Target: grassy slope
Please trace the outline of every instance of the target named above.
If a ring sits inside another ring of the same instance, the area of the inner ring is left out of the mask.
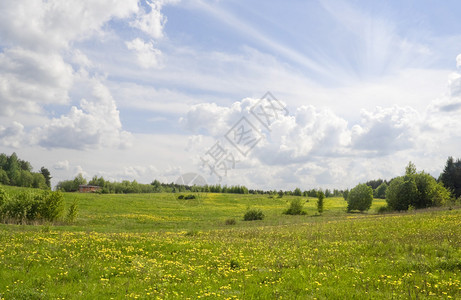
[[[325,203],[326,211],[322,216],[315,216],[315,199],[310,199],[306,206],[307,216],[286,216],[281,214],[290,198],[269,198],[265,196],[209,194],[192,203],[179,202],[170,194],[118,195],[65,194],[66,202],[79,201],[80,214],[74,226],[22,226],[0,225],[0,294],[7,299],[42,298],[121,298],[126,296],[136,298],[195,298],[199,297],[248,299],[261,298],[389,298],[461,297],[461,212],[457,210],[388,215],[360,214],[344,214],[345,202],[339,198],[328,198]],[[267,215],[265,221],[245,222],[240,221],[247,207],[261,208]],[[235,217],[237,226],[225,226],[224,220]]]

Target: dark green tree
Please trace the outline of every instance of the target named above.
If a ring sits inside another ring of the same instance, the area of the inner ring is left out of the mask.
[[[423,208],[442,205],[449,199],[449,192],[430,175],[424,172],[417,173],[414,164],[410,163],[406,168],[406,174],[407,175],[395,178],[391,181],[386,193],[386,200],[390,209],[395,210],[407,210],[410,205],[415,208]]]
[[[353,210],[358,210],[362,212],[368,210],[371,206],[373,198],[373,189],[369,186],[365,184],[359,184],[351,190],[348,195],[347,200],[348,203],[347,210],[349,212]]]
[[[51,188],[51,177],[52,179],[50,171],[46,168],[45,167],[41,167],[40,172],[43,176],[45,178],[45,182],[48,187]]]
[[[318,191],[317,196],[318,200],[317,201],[317,209],[319,213],[322,213],[324,209],[324,201],[325,195],[323,191]]]
[[[302,196],[302,192],[301,191],[298,187],[294,189],[296,190],[293,191],[293,195],[296,196]]]
[[[350,191],[348,190],[350,189],[345,189],[347,190],[344,190],[342,194],[345,201],[347,201],[348,196]]]
[[[457,198],[461,196],[461,162],[460,158],[455,161],[453,157],[448,157],[447,161],[443,171],[440,176],[439,179],[444,185],[452,194],[453,196]]]
[[[385,199],[386,193],[388,186],[386,183],[387,182],[383,182],[375,189],[374,193],[374,197],[376,198]]]

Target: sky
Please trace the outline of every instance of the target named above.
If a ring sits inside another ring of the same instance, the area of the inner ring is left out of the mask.
[[[88,180],[95,175],[118,181],[125,180],[175,182],[182,174],[192,173],[201,174],[209,184],[243,185],[257,189],[274,189],[349,188],[371,179],[388,179],[401,175],[409,161],[415,162],[417,168],[438,177],[448,156],[461,157],[461,22],[459,1],[409,0],[399,1],[293,0],[287,1],[183,0],[4,0],[0,2],[0,153],[16,153],[38,170],[45,165],[51,172],[53,185],[82,173]]]

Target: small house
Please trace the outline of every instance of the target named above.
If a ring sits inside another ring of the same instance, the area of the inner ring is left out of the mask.
[[[85,193],[96,192],[100,190],[101,188],[100,186],[88,185],[79,185],[79,192],[81,193]]]

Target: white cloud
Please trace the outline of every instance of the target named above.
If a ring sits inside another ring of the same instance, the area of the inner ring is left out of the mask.
[[[141,39],[138,38],[126,43],[127,48],[135,51],[137,59],[138,65],[144,68],[156,68],[160,67],[161,51],[155,48],[152,41],[145,43]]]
[[[24,127],[22,124],[15,121],[11,126],[5,127],[0,125],[0,145],[8,147],[17,148],[19,148],[23,141],[24,135],[25,137],[24,131]]]
[[[54,164],[53,166],[54,170],[67,170],[65,171],[69,170],[69,161],[67,160],[62,160],[64,161],[59,161]]]
[[[38,140],[38,144],[47,148],[59,148],[84,149],[101,146],[112,147],[126,147],[130,145],[131,141],[130,134],[122,129],[118,111],[115,102],[107,88],[100,81],[94,80],[91,83],[93,88],[91,100],[82,99],[80,103],[80,108],[73,106],[68,114],[60,117],[52,119],[50,123],[39,129],[34,133]]]
[[[67,1],[53,0],[46,1],[40,0],[6,0],[0,2],[0,34],[3,46],[20,45],[27,48],[42,51],[46,51],[68,47],[71,41],[77,40],[86,39],[97,33],[101,33],[101,26],[113,18],[126,18],[132,15],[138,11],[138,0],[100,0],[96,1],[88,0],[71,0]]]
[[[12,48],[0,53],[0,104],[2,107],[0,114],[12,115],[17,111],[23,111],[33,113],[39,113],[42,104],[66,104],[69,100],[68,91],[72,84],[73,80],[73,72],[71,67],[63,61],[62,57],[56,53],[44,54],[20,48]]]
[[[388,108],[377,107],[374,112],[362,111],[362,121],[360,125],[355,125],[352,129],[352,140],[354,149],[369,151],[376,154],[383,155],[410,148],[416,146],[416,140],[419,135],[419,129],[421,122],[419,113],[410,107],[401,107],[396,106]]]
[[[160,11],[164,1],[153,1],[147,0],[146,2],[149,7],[151,11],[147,12],[143,9],[139,10],[137,17],[134,21],[130,22],[130,25],[144,32],[154,39],[159,39],[164,36],[163,29],[167,20],[167,19]]]
[[[229,107],[220,106],[215,103],[202,103],[194,105],[191,107],[186,116],[181,118],[180,122],[184,129],[194,132],[203,131],[215,137],[218,137],[223,135],[230,129],[234,122],[237,122],[244,112],[248,114],[250,107],[256,103],[257,99],[248,98],[235,102]]]

